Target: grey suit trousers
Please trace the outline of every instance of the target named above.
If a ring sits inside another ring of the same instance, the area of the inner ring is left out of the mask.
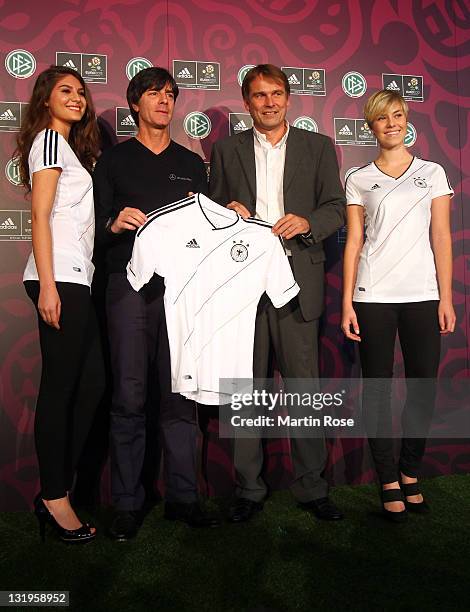
[[[318,378],[318,318],[308,322],[303,319],[297,297],[280,309],[275,308],[267,297],[263,296],[258,307],[255,336],[253,374],[255,379],[265,379],[268,375],[273,352],[283,378]],[[323,436],[314,438],[290,438],[293,473],[293,481],[290,487],[295,498],[301,503],[328,496],[328,484],[322,476],[327,460],[326,444]],[[263,446],[260,438],[234,438],[234,462],[236,474],[236,496],[260,502],[267,495],[267,487],[261,476],[263,464]]]

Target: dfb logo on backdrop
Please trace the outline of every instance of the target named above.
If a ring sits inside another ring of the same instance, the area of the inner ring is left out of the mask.
[[[193,139],[204,139],[210,134],[212,126],[210,119],[206,114],[198,111],[194,111],[185,116],[183,127],[186,134]]]
[[[354,98],[363,96],[367,90],[367,84],[366,80],[362,74],[358,72],[354,71],[350,71],[343,76],[342,81],[342,87],[344,92],[349,96]]]
[[[373,133],[363,119],[345,118],[334,118],[335,144],[340,145],[367,146],[376,146],[377,142]]]
[[[134,136],[137,132],[137,127],[128,107],[116,107],[116,126],[115,130],[117,136]]]
[[[148,68],[153,67],[153,65],[148,59],[141,57],[131,58],[127,64],[125,70],[127,78],[130,80],[137,74],[142,70]]]
[[[406,147],[410,147],[414,145],[417,139],[417,132],[413,124],[409,122],[407,124],[407,131],[405,136],[404,143]]]
[[[423,85],[423,76],[412,75],[386,74],[382,73],[382,79],[383,89],[400,93],[406,101],[423,102],[424,100]]]
[[[283,67],[282,70],[285,73],[290,86],[290,90],[291,94],[302,95],[309,95],[326,96],[326,87],[325,70],[320,68]]]
[[[19,158],[14,158],[10,159],[7,163],[5,167],[5,175],[9,182],[16,186],[21,186],[21,181],[19,167]]]
[[[238,82],[241,88],[244,79],[247,73],[250,69],[255,67],[255,65],[244,65],[239,69],[237,77]]]
[[[36,59],[30,52],[22,49],[17,49],[8,53],[5,59],[5,67],[8,73],[15,78],[24,79],[33,75],[36,69]]]
[[[107,83],[107,56],[102,54],[92,54],[65,52],[56,52],[56,64],[70,68],[80,73],[85,82],[98,83]]]
[[[220,63],[216,62],[195,61],[173,60],[173,76],[179,88],[220,90]]]
[[[313,118],[306,116],[300,116],[293,121],[292,125],[297,128],[306,130],[308,131],[317,132],[319,131],[318,126],[316,122]]]
[[[0,131],[10,132],[13,131],[19,131],[26,108],[29,104],[20,102],[12,102],[0,101]]]
[[[0,210],[0,241],[19,240],[31,240],[31,212],[26,210]]]
[[[253,122],[251,115],[248,113],[229,113],[229,130],[230,136],[252,128]]]

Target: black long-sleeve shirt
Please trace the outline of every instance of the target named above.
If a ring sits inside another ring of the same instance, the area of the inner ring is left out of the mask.
[[[106,245],[106,264],[107,272],[124,272],[131,255],[136,232],[131,230],[118,234],[113,234],[105,228],[110,219],[114,220],[125,206],[139,209],[146,214],[170,203],[186,197],[189,191],[207,193],[207,176],[204,163],[199,155],[172,141],[166,149],[159,154],[154,153],[136,139],[132,138],[104,152],[97,162],[93,175],[96,232],[95,239],[97,244]]]

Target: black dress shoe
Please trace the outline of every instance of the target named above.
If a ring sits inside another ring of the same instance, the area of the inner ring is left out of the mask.
[[[230,507],[228,516],[230,521],[234,523],[239,523],[248,521],[257,513],[263,509],[263,502],[258,502],[247,499],[248,498],[239,497],[234,502],[232,506]]]
[[[114,516],[112,523],[108,531],[108,535],[113,539],[117,541],[126,541],[136,537],[140,525],[137,519],[137,513],[130,511],[117,511]]]
[[[306,511],[312,512],[318,519],[327,520],[340,520],[344,518],[343,514],[327,496],[323,498],[316,499],[305,503],[299,503],[299,506]]]
[[[217,516],[203,512],[198,502],[189,503],[173,502],[165,502],[164,518],[168,520],[177,520],[187,523],[189,526],[197,528],[210,528],[220,526],[220,520]]]

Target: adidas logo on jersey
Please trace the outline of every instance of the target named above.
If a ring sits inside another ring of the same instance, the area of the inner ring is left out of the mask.
[[[373,190],[381,188],[381,186],[380,185],[376,183],[377,184],[375,184],[369,189],[372,190]]]
[[[186,245],[187,248],[200,248],[200,247],[197,242],[194,238],[190,240]]]
[[[0,224],[0,227],[6,229],[16,229],[17,227],[11,218],[10,217]]]
[[[0,120],[13,121],[17,120],[11,109],[7,109],[5,112],[0,115]]]
[[[400,91],[400,88],[394,79],[386,88],[387,90]]]
[[[187,67],[185,67],[179,72],[177,76],[180,78],[184,78],[188,79],[193,78],[193,76]]]
[[[294,85],[298,85],[301,83],[294,72],[288,79],[289,84]]]
[[[73,61],[70,58],[68,61],[64,63],[64,67],[68,67],[77,70],[77,68]]]
[[[347,124],[346,124],[339,130],[339,134],[341,135],[345,135],[352,136],[353,134],[351,130]]]
[[[135,123],[131,115],[130,114],[124,118],[121,122],[121,125],[135,126]]]
[[[233,126],[233,130],[236,131],[243,131],[248,129],[248,127],[245,123],[243,119]]]

